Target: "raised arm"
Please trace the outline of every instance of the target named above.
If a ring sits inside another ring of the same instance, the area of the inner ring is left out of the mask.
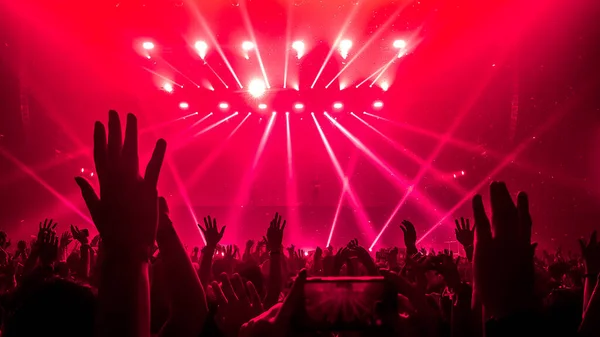
[[[474,249],[474,226],[472,229],[469,223],[469,219],[465,220],[462,216],[460,219],[460,224],[458,219],[455,220],[456,227],[455,232],[456,238],[458,242],[462,245],[466,253],[469,262],[472,262]]]
[[[94,160],[100,188],[100,196],[98,196],[88,181],[81,177],[74,178],[80,188],[84,199],[103,242],[103,255],[98,289],[97,336],[150,336],[150,315],[148,266],[151,249],[155,241],[158,219],[158,209],[157,184],[166,149],[166,143],[163,139],[158,140],[143,177],[139,174],[137,118],[132,114],[128,114],[124,142],[122,138],[121,124],[117,111],[109,111],[108,139],[107,141],[105,126],[100,122],[96,122],[94,132]]]
[[[159,224],[157,234],[157,241],[164,263],[163,269],[170,303],[170,316],[160,332],[160,337],[181,336],[195,337],[200,335],[205,322],[208,311],[204,290],[188,255],[174,228],[170,218],[167,204],[165,199],[161,197],[159,201]]]
[[[204,218],[204,227],[198,224],[199,229],[201,230],[206,241],[206,246],[202,249],[202,253],[199,274],[203,287],[207,286],[211,279],[211,271],[213,255],[218,244],[223,237],[226,226],[223,226],[219,232],[217,225],[217,221],[209,216]]]
[[[270,254],[270,267],[267,292],[264,304],[265,309],[269,308],[278,302],[279,296],[281,292],[283,284],[282,273],[282,241],[284,230],[286,225],[286,221],[282,222],[282,218],[277,212],[274,218],[271,222],[264,239]]]
[[[600,245],[597,240],[597,232],[593,231],[587,244],[584,239],[579,240],[582,256],[584,261],[585,271],[583,310],[585,313],[597,283],[597,278],[600,271]]]
[[[405,220],[401,222],[400,228],[403,232],[404,236],[404,241],[406,248],[406,256],[408,257],[412,256],[418,252],[416,245],[417,235],[416,230],[413,224],[409,220]]]

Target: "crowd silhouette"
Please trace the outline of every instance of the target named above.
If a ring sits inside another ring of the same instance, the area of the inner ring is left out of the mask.
[[[600,246],[594,231],[588,239],[580,240],[581,254],[539,251],[531,240],[533,221],[530,215],[528,195],[521,191],[514,201],[504,182],[490,183],[489,213],[481,196],[475,195],[472,200],[473,215],[456,220],[456,239],[464,249],[460,254],[447,250],[436,252],[416,245],[419,227],[406,220],[401,223],[404,244],[369,253],[356,239],[341,247],[317,247],[313,253],[283,245],[287,222],[277,213],[270,223],[256,230],[264,234],[260,240],[248,240],[243,250],[234,245],[224,246],[219,244],[227,228],[208,215],[199,226],[207,245],[187,250],[174,229],[166,199],[157,192],[157,184],[168,143],[158,140],[144,174],[140,176],[137,118],[128,114],[124,134],[118,113],[110,110],[107,130],[102,122],[95,123],[93,153],[99,185],[98,192],[82,177],[75,178],[99,235],[92,237],[87,229],[72,226],[61,234],[62,227],[49,218],[40,223],[37,235],[31,242],[19,241],[14,245],[4,232],[0,232],[1,336],[253,336],[429,336],[600,336],[600,290],[596,289],[600,264]]]

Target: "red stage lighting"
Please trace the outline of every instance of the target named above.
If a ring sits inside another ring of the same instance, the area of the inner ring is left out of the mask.
[[[351,40],[345,39],[339,42],[339,52],[343,59],[346,59],[348,55],[349,51],[352,47],[353,44]]]
[[[255,47],[253,42],[249,41],[244,41],[241,46],[243,50],[247,52],[251,50]]]
[[[150,50],[154,49],[155,45],[152,42],[146,41],[147,42],[143,42],[142,47],[146,50]]]
[[[300,59],[304,54],[305,49],[305,45],[303,41],[294,41],[292,44],[292,48],[296,51],[297,55],[297,58]]]
[[[397,49],[402,49],[406,47],[406,42],[403,40],[395,40],[393,43],[393,47]]]
[[[266,109],[267,107],[267,105],[263,103],[262,103],[258,105],[258,108],[262,110]]]
[[[379,101],[375,101],[373,104],[373,107],[376,108],[382,108],[383,106],[383,102]]]
[[[296,103],[294,106],[294,107],[296,110],[300,110],[304,109],[304,105],[301,103]]]
[[[228,103],[224,102],[222,102],[219,104],[219,108],[223,110],[225,110],[229,108],[229,107]]]
[[[256,98],[260,97],[264,94],[266,90],[266,87],[265,82],[259,79],[255,79],[250,82],[250,83],[248,87],[248,91],[250,95]]]
[[[333,108],[337,110],[342,109],[343,105],[342,103],[338,102],[337,102],[333,104]]]
[[[204,60],[205,57],[208,49],[208,46],[206,42],[204,41],[199,41],[195,42],[194,46],[200,57]]]
[[[164,88],[162,89],[169,93],[172,93],[174,89],[173,90],[173,86],[172,84],[167,82],[168,83],[164,83],[162,88]]]
[[[181,102],[179,105],[180,108],[185,110],[186,109],[190,108],[189,107],[189,104],[186,102]]]

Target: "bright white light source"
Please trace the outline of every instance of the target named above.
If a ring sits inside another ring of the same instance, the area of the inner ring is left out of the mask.
[[[393,47],[397,49],[402,49],[406,47],[406,42],[403,40],[395,40],[393,43]]]
[[[342,58],[346,59],[350,50],[352,46],[352,41],[347,39],[343,39],[345,40],[340,41],[339,46],[339,51]]]
[[[224,102],[222,102],[219,104],[219,108],[224,110],[229,108],[229,107],[228,103]]]
[[[309,252],[307,251],[305,251],[304,255],[307,256],[309,255]]]
[[[263,110],[267,108],[267,105],[263,103],[259,104],[258,107],[259,109],[263,109]]]
[[[244,41],[241,46],[244,51],[246,51],[246,52],[251,50],[254,49],[254,43],[253,43],[249,41]]]
[[[300,110],[304,108],[304,105],[301,103],[296,103],[294,106],[294,107],[296,110]]]
[[[83,168],[81,168],[81,173],[84,173],[85,171],[85,169]]]
[[[305,49],[305,45],[303,41],[295,41],[292,43],[292,47],[297,53],[297,58],[300,59],[304,54]]]
[[[378,108],[384,107],[383,106],[383,102],[379,101],[375,101],[373,104],[373,107]]]
[[[248,86],[248,92],[254,97],[259,97],[261,96],[265,93],[266,89],[265,82],[259,79],[253,79]]]
[[[180,108],[185,110],[186,109],[190,108],[189,107],[189,104],[186,102],[181,102],[179,105]]]
[[[194,45],[194,47],[197,51],[202,60],[203,59],[204,59],[206,55],[208,47],[207,43],[203,41],[196,41]]]
[[[154,49],[155,46],[154,45],[152,42],[146,41],[147,42],[143,42],[142,47],[146,50],[150,50]]]
[[[173,92],[173,88],[172,84],[167,82],[163,84],[163,88],[166,92],[170,93]]]
[[[389,83],[386,81],[384,81],[380,83],[380,86],[383,91],[387,91],[389,88]]]
[[[339,102],[337,102],[333,104],[333,108],[335,109],[339,109],[338,110],[342,108],[343,106],[343,104]]]

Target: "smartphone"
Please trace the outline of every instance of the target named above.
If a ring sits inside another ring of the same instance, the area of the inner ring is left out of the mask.
[[[300,308],[296,327],[301,331],[346,331],[383,330],[389,327],[382,314],[389,310],[396,310],[397,294],[393,291],[393,287],[386,282],[383,277],[316,277],[307,279],[304,288],[304,306]]]

